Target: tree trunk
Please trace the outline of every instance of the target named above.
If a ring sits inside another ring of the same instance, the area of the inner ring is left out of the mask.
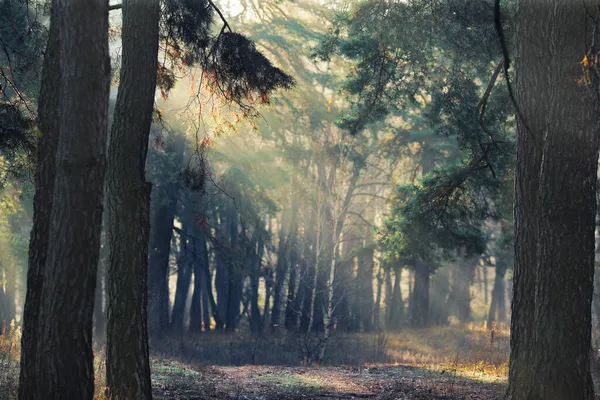
[[[148,328],[150,337],[156,340],[160,340],[164,332],[169,327],[169,310],[170,306],[169,285],[169,265],[173,224],[176,212],[179,195],[179,185],[175,182],[169,182],[166,188],[166,193],[160,192],[161,188],[153,187],[154,202],[159,203],[154,211],[150,242],[150,252],[148,264]],[[181,135],[176,135],[167,146],[166,152],[174,155],[174,163],[177,167],[182,163],[185,144],[185,138]]]
[[[273,294],[273,305],[271,319],[271,330],[276,331],[280,325],[282,298],[283,298],[283,290],[288,269],[289,259],[289,241],[291,236],[287,232],[285,224],[286,224],[286,218],[283,218],[279,234],[279,239],[278,254],[275,277],[276,279]]]
[[[58,0],[53,3],[52,25],[57,24],[58,31],[57,38],[59,44],[48,48],[52,62],[59,62],[61,77],[53,83],[61,86],[49,90],[61,96],[50,100],[59,103],[52,114],[44,109],[45,116],[58,119],[50,126],[60,131],[56,156],[52,209],[38,210],[50,214],[50,220],[46,263],[41,289],[37,331],[38,339],[36,353],[41,355],[24,375],[33,386],[21,392],[22,399],[92,399],[94,390],[92,339],[94,296],[99,255],[106,161],[107,123],[110,67],[108,49],[108,1],[102,0],[84,3],[72,3],[65,0]],[[56,78],[51,74],[46,74],[45,79]]]
[[[591,303],[594,261],[594,235],[596,204],[595,198],[598,150],[598,84],[593,76],[592,89],[585,80],[584,73],[594,74],[593,68],[582,70],[583,44],[599,41],[589,36],[594,29],[589,27],[588,11],[585,4],[579,2],[519,0],[516,29],[515,88],[521,115],[517,119],[517,160],[515,194],[515,256],[508,400],[534,400],[593,399],[593,386],[590,373]],[[590,60],[598,54],[595,48]]]
[[[478,257],[471,257],[467,258],[462,258],[459,262],[454,264],[452,272],[452,299],[454,300],[456,308],[457,316],[460,322],[464,324],[471,321],[471,309],[470,305],[471,299],[470,287],[473,282],[473,276],[477,267]]]
[[[401,284],[402,268],[396,268],[394,273],[395,277],[393,291],[391,296],[390,307],[390,314],[389,325],[391,329],[398,329],[401,327],[404,316],[404,306],[402,297]]]
[[[206,246],[206,238],[204,232],[200,229],[191,231],[194,237],[191,239],[193,246],[193,262],[194,286],[190,309],[190,331],[195,332],[200,332],[204,324],[204,331],[210,331],[210,313],[208,303],[208,290],[207,281],[210,285],[210,277],[207,280],[206,271],[209,271],[209,263],[208,250]]]
[[[97,278],[95,299],[94,312],[94,331],[95,341],[101,344],[105,344],[106,338],[106,312],[104,308],[105,296],[105,288],[106,267],[107,259],[103,254],[105,249],[101,249],[100,261],[99,261]]]
[[[385,311],[386,309],[385,317],[386,329],[390,327],[392,316],[391,310],[392,300],[392,294],[394,289],[392,283],[391,274],[392,270],[391,265],[387,265],[384,272],[385,273],[384,277],[385,291]]]
[[[483,285],[484,299],[484,303],[486,306],[489,302],[489,297],[488,290],[489,292],[488,285],[488,268],[487,264],[484,264],[482,268],[483,268]]]
[[[411,311],[411,326],[414,328],[424,328],[429,326],[429,288],[430,272],[429,265],[417,259],[414,264],[414,286],[412,296],[410,301]]]
[[[227,293],[229,276],[226,249],[227,251],[228,244],[226,243],[227,221],[225,210],[221,210],[217,232],[218,236],[216,246],[213,246],[215,253],[216,264],[215,271],[215,286],[219,320],[225,322],[227,313],[228,291]],[[227,252],[231,255],[229,251]]]
[[[175,296],[171,316],[171,328],[176,332],[181,333],[184,331],[186,306],[191,282],[192,272],[191,257],[185,248],[186,244],[182,242],[182,250],[179,255],[177,277]],[[181,241],[186,241],[183,237]]]
[[[58,10],[57,0],[53,0],[48,38],[43,64],[41,88],[38,106],[40,137],[37,144],[37,150],[35,180],[35,194],[33,204],[33,225],[30,235],[27,276],[27,283],[23,317],[21,347],[21,358],[19,382],[19,400],[34,399],[38,381],[35,371],[38,365],[38,332],[42,286],[46,269],[46,264],[50,234],[50,218],[53,207],[54,179],[56,171],[56,154],[60,131],[58,115],[60,108],[59,102],[61,90],[60,83],[62,73],[59,62],[59,38],[60,14]]]
[[[227,306],[225,330],[228,332],[235,332],[237,325],[237,321],[240,314],[240,307],[242,298],[243,280],[243,262],[240,258],[232,257],[227,266],[228,271],[227,292]],[[230,247],[232,250],[232,254],[240,250],[240,244],[238,243],[239,229],[239,216],[236,208],[232,206],[230,210],[229,228],[230,232]]]
[[[375,303],[373,309],[373,317],[374,329],[377,331],[381,331],[381,323],[380,319],[381,303],[382,294],[384,281],[384,272],[380,261],[377,276],[377,283],[376,298]]]
[[[150,206],[151,184],[145,180],[146,156],[153,111],[157,72],[159,0],[123,0],[122,52],[120,80],[109,147],[109,175],[107,180],[109,248],[110,252],[107,276],[108,305],[107,356],[107,384],[112,398],[137,399],[152,399],[149,364],[147,303],[148,245],[150,230]]]
[[[251,286],[250,317],[250,324],[251,332],[256,333],[261,331],[262,320],[258,302],[259,296],[259,285],[260,273],[262,261],[264,245],[262,240],[259,236],[257,243],[252,245],[248,250],[248,258],[251,265],[251,270],[250,274]],[[257,227],[255,234],[260,235],[260,221],[258,221]]]
[[[497,261],[496,265],[496,269],[492,294],[488,316],[487,325],[489,329],[495,321],[505,322],[506,315],[505,314],[505,292],[504,281],[506,269],[503,266],[501,261]],[[503,313],[504,315],[500,319],[500,305],[502,302]],[[498,318],[496,318],[496,314],[498,314]]]
[[[296,248],[297,246],[297,226],[292,234],[292,238],[290,241],[290,270],[288,284],[285,315],[285,330],[295,330],[297,326],[297,310],[295,307],[296,298],[298,295],[299,287],[297,291],[297,279],[299,264],[298,253]]]
[[[362,249],[358,259],[357,289],[358,301],[358,305],[361,330],[368,332],[372,330],[373,320],[373,284],[374,252],[373,246],[369,246]]]

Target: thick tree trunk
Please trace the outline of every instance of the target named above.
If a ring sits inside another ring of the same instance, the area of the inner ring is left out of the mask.
[[[414,264],[414,286],[412,296],[410,300],[411,314],[411,326],[414,328],[423,328],[429,326],[429,288],[430,272],[429,265],[417,259]]]
[[[28,378],[25,383],[33,385],[20,393],[22,399],[92,399],[94,390],[92,339],[94,296],[99,255],[106,162],[107,122],[110,67],[108,49],[108,1],[101,0],[84,3],[75,3],[59,0],[53,3],[53,18],[51,24],[57,26],[57,39],[59,44],[49,47],[49,57],[60,63],[61,76],[45,75],[47,79],[60,78],[53,83],[61,86],[50,90],[61,95],[50,100],[59,103],[52,114],[44,109],[45,117],[57,118],[57,123],[49,125],[60,133],[56,155],[52,209],[38,210],[50,214],[48,244],[41,288],[37,332],[29,332],[38,335],[35,364],[26,364],[22,367],[33,368],[21,375]]]
[[[35,194],[33,204],[33,225],[30,236],[27,277],[27,285],[23,317],[21,347],[21,360],[19,382],[19,400],[34,399],[38,381],[35,371],[38,364],[38,330],[42,289],[46,266],[47,255],[50,236],[50,218],[53,207],[54,177],[56,170],[56,154],[60,131],[60,127],[58,115],[60,108],[59,102],[61,90],[60,84],[62,72],[59,63],[59,36],[60,14],[56,5],[57,0],[53,0],[52,4],[50,25],[43,65],[41,88],[38,108],[40,135],[38,143],[35,178]]]
[[[107,180],[109,248],[110,252],[107,276],[108,305],[107,310],[108,323],[107,338],[107,384],[112,398],[134,399],[152,399],[149,364],[147,303],[148,245],[150,230],[150,206],[151,184],[145,180],[145,168],[148,142],[154,104],[157,72],[159,0],[123,0],[122,54],[120,80],[109,147],[109,175]]]
[[[515,88],[521,115],[518,119],[516,185],[514,290],[512,312],[508,400],[534,400],[593,399],[593,387],[590,372],[590,310],[594,261],[594,235],[596,204],[595,198],[598,151],[598,123],[597,78],[590,89],[582,77],[584,73],[595,74],[581,65],[584,43],[599,42],[589,36],[595,30],[587,25],[594,22],[588,16],[586,5],[576,1],[550,1],[519,0],[516,29]]]

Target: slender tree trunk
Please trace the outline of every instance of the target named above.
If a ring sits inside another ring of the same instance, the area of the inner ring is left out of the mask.
[[[483,268],[483,285],[484,299],[484,303],[486,306],[489,302],[489,297],[488,290],[489,292],[488,285],[488,268],[487,264],[484,264],[482,268]]]
[[[235,332],[237,325],[237,321],[240,314],[240,309],[243,285],[243,267],[240,259],[233,259],[228,264],[227,301],[227,308],[225,330],[228,332]],[[232,251],[239,248],[238,240],[239,220],[237,209],[231,206],[229,223],[230,235],[230,244]]]
[[[297,226],[292,235],[290,246],[290,270],[288,284],[285,315],[285,330],[295,330],[297,326],[297,310],[295,307],[296,298],[298,297],[299,287],[297,291],[297,280],[299,264],[298,253],[296,248],[297,246]]]
[[[96,342],[104,344],[106,339],[106,312],[104,308],[105,296],[105,280],[107,259],[103,255],[103,249],[101,249],[100,261],[99,262],[97,278],[95,299],[94,312],[94,334]]]
[[[390,307],[390,318],[389,322],[390,328],[394,329],[398,329],[401,327],[404,316],[404,306],[402,297],[401,284],[402,268],[398,267],[395,270],[394,276],[395,275],[393,291],[391,296]]]
[[[210,330],[210,313],[208,303],[208,293],[206,271],[209,271],[209,263],[208,250],[206,246],[206,237],[201,229],[191,231],[195,237],[191,239],[194,251],[193,263],[194,281],[194,286],[190,309],[190,331],[195,332],[201,332],[203,325],[205,331]],[[210,282],[210,277],[207,281]]]
[[[414,287],[412,297],[410,302],[411,310],[411,326],[414,328],[423,328],[429,326],[429,286],[430,274],[429,265],[417,259],[414,264]]]
[[[265,300],[261,322],[261,327],[260,329],[263,333],[267,328],[267,324],[269,320],[271,312],[271,300],[273,288],[272,282],[273,280],[273,274],[272,269],[269,268],[263,277],[265,286]]]
[[[515,256],[508,400],[534,400],[593,399],[593,386],[590,373],[591,303],[594,262],[595,199],[598,150],[598,83],[593,70],[581,66],[586,43],[598,43],[598,39],[589,36],[595,29],[589,26],[593,21],[585,4],[575,1],[549,1],[519,0],[516,23],[515,92],[521,115],[517,119],[517,161],[515,191]],[[586,84],[584,73],[591,74],[593,85]],[[598,54],[595,48],[590,60]]]
[[[192,272],[191,257],[185,248],[185,242],[182,246],[183,254],[179,254],[177,278],[175,296],[171,316],[171,329],[180,333],[184,331],[186,305],[189,294],[190,285],[191,285]]]
[[[227,263],[227,254],[224,253],[227,249],[226,236],[225,232],[228,232],[227,225],[226,213],[223,209],[220,213],[219,222],[217,232],[224,233],[217,237],[217,246],[214,247],[216,263],[215,272],[215,284],[216,296],[218,308],[217,312],[221,321],[225,321],[226,319],[228,306],[228,292],[229,270]]]
[[[391,276],[391,272],[392,270],[391,265],[387,265],[384,272],[385,273],[384,277],[385,289],[385,307],[386,311],[385,316],[386,329],[389,329],[391,325],[390,326],[392,316],[391,309],[393,288]]]
[[[507,322],[506,307],[506,295],[505,274],[503,274],[502,278],[499,282],[499,292],[497,308],[498,316],[498,322],[503,323]]]
[[[160,192],[161,188],[154,187],[153,191],[158,203],[152,217],[153,221],[150,240],[150,253],[148,263],[148,326],[150,337],[156,340],[160,340],[164,332],[169,327],[169,310],[170,306],[169,285],[169,264],[174,221],[179,195],[179,186],[175,181],[167,184],[166,193]],[[176,135],[167,146],[166,152],[174,155],[173,163],[177,166],[182,164],[185,144],[185,138],[181,135]]]
[[[291,233],[287,233],[287,218],[285,218],[286,211],[284,212],[279,233],[279,238],[278,255],[275,275],[276,279],[273,294],[273,305],[271,323],[271,330],[274,331],[280,327],[281,311],[282,307],[283,291],[284,286],[289,266],[289,244]],[[294,196],[293,191],[293,186],[292,189],[292,196]]]
[[[377,331],[381,331],[381,319],[380,321],[381,302],[384,280],[384,273],[383,268],[380,261],[377,276],[377,283],[376,298],[375,303],[373,309],[373,317],[374,329]]]
[[[57,0],[53,0],[48,40],[44,57],[40,96],[38,105],[39,125],[41,134],[38,143],[35,178],[35,194],[33,204],[33,225],[30,236],[27,277],[27,284],[23,318],[23,330],[21,342],[21,358],[19,382],[19,400],[35,399],[38,380],[35,371],[38,364],[38,344],[39,336],[38,331],[42,288],[44,279],[50,234],[50,218],[53,207],[54,179],[56,171],[56,155],[60,131],[59,117],[60,105],[57,99],[61,98],[61,71],[59,61],[59,36],[60,14],[56,5]]]
[[[262,320],[258,302],[259,298],[259,284],[260,274],[263,252],[264,245],[261,238],[259,238],[257,243],[252,245],[247,253],[251,266],[250,280],[251,280],[250,323],[250,328],[253,333],[257,333],[261,331]],[[258,227],[254,233],[260,235]],[[257,225],[261,225],[259,220]]]
[[[452,271],[452,297],[456,306],[457,316],[460,322],[464,324],[471,321],[471,305],[470,307],[471,297],[470,288],[473,281],[473,276],[477,267],[478,257],[461,258],[460,264],[456,263]]]
[[[373,321],[373,279],[374,257],[374,249],[371,245],[367,244],[368,247],[365,247],[358,258],[358,264],[357,285],[359,301],[358,304],[360,320],[361,329],[367,332],[372,331]]]
[[[313,315],[312,310],[314,302],[313,296],[315,291],[316,267],[315,253],[312,246],[315,237],[314,233],[316,221],[316,214],[313,210],[309,225],[305,227],[304,248],[304,258],[303,260],[305,264],[301,284],[303,288],[303,296],[302,309],[300,319],[300,331],[305,333],[308,332],[309,325],[312,325],[312,319]]]
[[[53,3],[52,25],[58,24],[58,45],[50,46],[51,55],[60,65],[61,75],[58,81],[60,97],[51,99],[59,104],[52,116],[59,121],[51,126],[60,132],[56,156],[52,209],[40,210],[51,214],[49,228],[52,236],[48,237],[47,257],[41,289],[37,331],[38,339],[36,351],[39,356],[34,365],[28,364],[33,369],[25,373],[33,387],[26,389],[28,399],[91,399],[94,392],[94,381],[92,339],[94,296],[99,255],[106,162],[109,80],[108,27],[108,1],[101,0],[84,3],[75,3],[59,0]]]

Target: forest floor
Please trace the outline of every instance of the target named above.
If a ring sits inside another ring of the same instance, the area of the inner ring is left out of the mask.
[[[194,400],[207,399],[250,400],[298,400],[302,399],[327,400],[365,399],[382,400],[427,399],[500,399],[505,387],[505,376],[485,377],[481,380],[468,378],[457,371],[441,370],[436,366],[386,365],[373,365],[362,368],[325,366],[311,367],[252,366],[196,368],[173,362],[161,362],[159,367],[155,362],[155,371],[160,368],[162,373],[154,374],[155,400],[178,399]]]
[[[153,380],[156,400],[174,399],[189,400],[212,399],[240,400],[361,399],[388,400],[421,399],[501,399],[506,383],[508,348],[508,331],[496,331],[492,340],[490,332],[478,327],[462,328],[446,327],[416,331],[410,330],[388,334],[350,334],[333,337],[328,344],[326,356],[327,365],[302,366],[299,361],[299,337],[255,338],[237,335],[204,336],[182,341],[175,338],[169,349],[179,348],[176,352],[157,354],[153,361]]]
[[[324,365],[308,365],[301,364],[301,347],[307,345],[297,336],[264,336],[259,338],[242,334],[203,334],[196,337],[171,338],[159,350],[155,349],[152,358],[152,380],[155,400],[336,400],[359,399],[388,400],[418,400],[501,399],[506,386],[508,350],[508,332],[500,330],[493,334],[481,327],[444,327],[421,330],[405,330],[396,333],[378,334],[345,334],[333,336],[328,343]],[[18,335],[10,340],[0,338],[0,399],[15,399],[18,379]],[[105,376],[103,350],[98,348],[95,357],[97,394],[94,400],[106,400],[102,393]]]

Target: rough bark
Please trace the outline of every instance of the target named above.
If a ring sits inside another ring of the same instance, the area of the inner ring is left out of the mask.
[[[109,80],[110,69],[108,50],[108,1],[102,0],[83,3],[72,3],[65,0],[58,0],[53,3],[54,18],[52,24],[58,23],[58,46],[51,50],[58,51],[58,61],[61,69],[59,97],[51,100],[59,103],[54,118],[58,119],[57,126],[60,133],[56,156],[52,209],[42,212],[51,212],[49,229],[52,234],[49,241],[39,309],[37,354],[44,356],[37,359],[31,376],[35,378],[27,399],[92,399],[94,389],[92,338],[94,295],[99,254],[106,162]]]
[[[56,166],[56,153],[60,129],[58,116],[59,110],[60,89],[61,72],[59,64],[59,15],[55,0],[52,4],[49,33],[43,64],[41,89],[38,105],[39,128],[41,135],[38,143],[35,178],[35,192],[33,204],[33,225],[30,236],[27,277],[27,284],[23,317],[21,347],[21,360],[19,382],[19,400],[34,399],[37,381],[35,371],[38,361],[38,321],[42,289],[50,235],[50,219],[53,201],[54,181]]]
[[[145,167],[156,85],[158,42],[159,0],[124,0],[122,8],[123,23],[120,80],[109,146],[109,176],[107,181],[109,222],[108,226],[110,255],[107,276],[108,305],[107,354],[107,385],[113,398],[135,399],[151,399],[151,390],[147,325],[148,243],[150,232],[150,207],[151,185],[145,178]]]
[[[579,80],[584,72],[581,65],[585,43],[592,42],[586,5],[576,1],[548,1],[520,0],[516,25],[515,90],[522,118],[518,118],[516,185],[514,290],[512,312],[508,400],[532,400],[593,399],[593,387],[590,373],[591,303],[594,257],[595,197],[598,150],[598,119],[597,83],[595,78],[592,87]]]

